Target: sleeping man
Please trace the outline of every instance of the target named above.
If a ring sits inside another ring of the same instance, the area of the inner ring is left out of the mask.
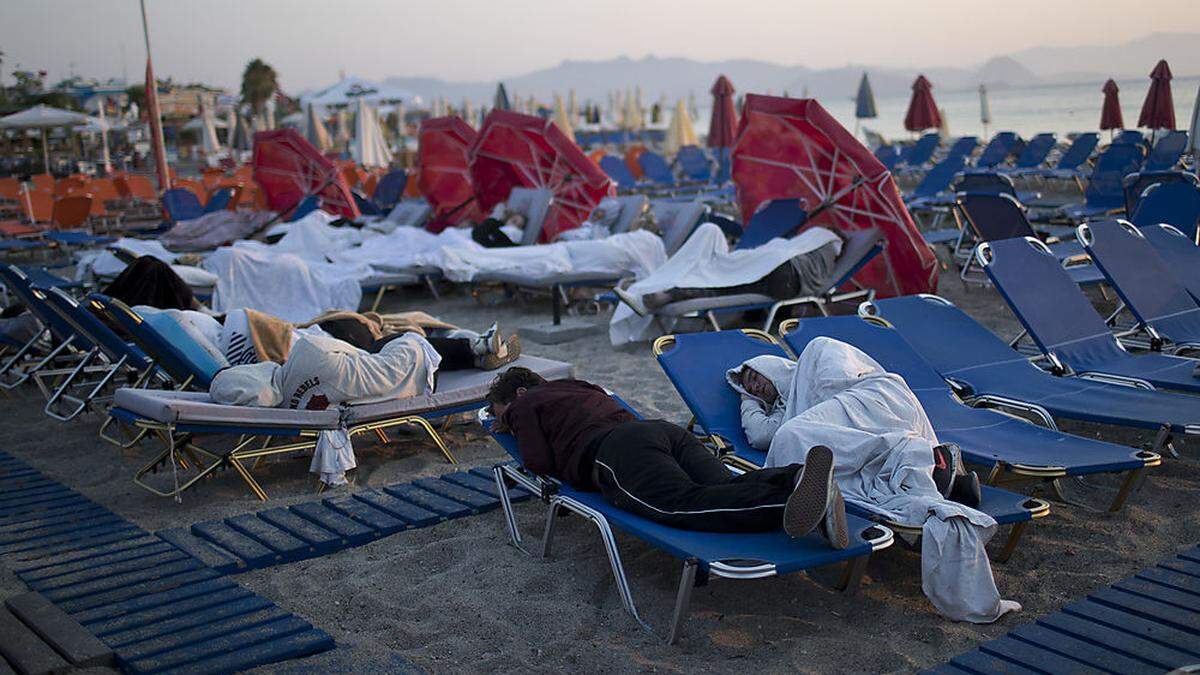
[[[964,472],[954,447],[941,445],[916,396],[899,375],[889,373],[857,347],[825,337],[813,338],[796,361],[773,356],[758,356],[726,372],[727,384],[741,395],[741,421],[750,445],[767,451],[766,467],[788,466],[803,460],[808,448],[819,444],[832,448],[835,480],[848,501],[881,517],[922,529],[923,590],[937,609],[951,619],[989,624],[1007,612],[1021,609],[1017,603],[1001,599],[994,581],[985,547],[998,528],[994,518],[975,509],[980,504],[978,476]]]
[[[760,532],[782,528],[792,537],[801,537],[816,529],[835,547],[845,549],[849,544],[844,505],[832,477],[833,455],[829,448],[816,445],[797,458],[799,462],[735,475],[688,431],[663,420],[640,420],[598,386],[581,380],[548,381],[526,368],[512,367],[494,380],[487,397],[499,426],[515,435],[524,465],[537,474],[562,480],[577,488],[600,491],[612,505],[675,528],[720,532]]]

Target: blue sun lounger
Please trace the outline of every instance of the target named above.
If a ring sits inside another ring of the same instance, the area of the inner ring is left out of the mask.
[[[1149,171],[1168,171],[1174,169],[1179,163],[1187,144],[1188,132],[1179,130],[1169,132],[1159,139],[1152,149],[1145,163],[1144,170]]]
[[[1026,143],[1015,161],[1010,167],[997,166],[996,170],[1003,173],[1017,173],[1038,168],[1044,165],[1049,155],[1057,143],[1057,136],[1052,133],[1039,133]]]
[[[920,182],[904,199],[910,210],[920,210],[935,206],[947,206],[952,203],[952,196],[946,192],[957,175],[963,171],[966,163],[962,156],[948,157],[932,167],[924,176]]]
[[[707,153],[700,146],[682,146],[676,154],[675,161],[684,177],[690,181],[696,181],[704,183],[710,183],[713,177],[714,163]]]
[[[1175,226],[1166,224],[1146,225],[1140,228],[1143,235],[1170,268],[1175,279],[1183,285],[1197,302],[1200,302],[1200,248],[1198,248],[1194,238],[1187,235]]]
[[[1103,220],[1083,224],[1078,227],[1078,238],[1121,299],[1121,305],[1109,319],[1110,325],[1123,310],[1128,310],[1135,320],[1135,329],[1147,335],[1151,350],[1175,353],[1200,351],[1200,305],[1175,277],[1172,270],[1136,226],[1124,220]]]
[[[1075,137],[1071,144],[1060,156],[1054,167],[1050,168],[1032,168],[1013,172],[1013,175],[1038,177],[1046,179],[1069,180],[1075,181],[1082,193],[1084,188],[1080,182],[1081,178],[1090,172],[1087,164],[1098,146],[1100,139],[1099,134],[1092,132],[1082,133]]]
[[[660,365],[693,415],[695,422],[721,452],[729,453],[730,460],[751,467],[762,467],[766,460],[766,453],[752,447],[746,438],[740,419],[740,397],[725,383],[726,371],[753,357],[763,355],[791,358],[789,354],[765,332],[752,330],[666,336],[655,341],[654,350]],[[1014,525],[1003,551],[995,559],[1003,561],[1014,550],[1026,523],[1049,512],[1049,504],[985,484],[980,510],[992,515],[999,523]],[[847,511],[862,517],[879,520],[891,529],[912,536],[920,536],[920,528],[888,519],[865,505],[847,502]],[[1037,428],[988,411],[980,411],[986,422],[976,425],[988,430],[1004,427],[1010,422],[1033,430]],[[998,463],[989,450],[976,455],[981,462],[993,467]],[[997,435],[996,446],[1007,448],[1007,438]],[[961,443],[965,455],[972,451],[968,443]],[[1047,439],[1034,433],[1039,444]],[[985,439],[985,432],[975,434],[979,440]],[[1039,446],[1028,439],[1026,445]],[[958,442],[957,437],[944,440]]]
[[[637,179],[622,159],[611,155],[606,155],[601,158],[599,163],[602,170],[614,181],[621,192],[628,192],[636,189],[638,184]]]
[[[996,167],[1005,161],[1009,156],[1018,151],[1021,140],[1014,132],[1004,131],[996,134],[985,147],[976,161],[976,167],[983,169]]]
[[[1132,222],[1137,225],[1164,223],[1171,224],[1184,230],[1194,230],[1200,203],[1200,180],[1191,172],[1141,172],[1126,176],[1124,187],[1126,212]],[[1150,203],[1144,213],[1138,214],[1146,197]]]
[[[655,152],[647,150],[638,155],[638,161],[643,171],[643,175],[650,181],[661,186],[671,186],[679,183],[670,166],[662,156]]]
[[[393,210],[401,201],[408,182],[408,174],[402,170],[396,170],[387,173],[377,182],[375,190],[371,196],[371,200],[382,212],[387,213]]]
[[[950,147],[947,151],[943,159],[961,158],[965,160],[969,159],[972,154],[978,146],[978,139],[974,136],[961,136]]]
[[[1184,183],[1194,186],[1200,185],[1200,181],[1195,174],[1184,171],[1150,171],[1144,170],[1126,176],[1123,182],[1126,214],[1133,215],[1142,196],[1151,186]]]
[[[941,136],[935,132],[925,134],[905,150],[899,160],[891,169],[896,173],[907,173],[921,170],[931,161],[941,142]]]
[[[186,220],[190,220],[201,217],[204,213],[203,207],[198,198],[192,191],[185,188],[171,188],[162,194],[161,203],[171,224]]]
[[[1139,144],[1113,144],[1101,154],[1084,191],[1084,203],[1064,206],[1060,211],[1060,216],[1072,221],[1079,222],[1092,217],[1121,213],[1125,207],[1123,183],[1126,176],[1141,169],[1144,156],[1144,148]]]
[[[1083,378],[1057,376],[1038,367],[949,301],[931,294],[884,299],[860,306],[860,313],[879,317],[893,325],[908,344],[950,383],[961,398],[973,405],[1001,408],[1034,417],[1052,428],[1057,418],[1140,429],[1157,433],[1151,453],[1174,452],[1170,445],[1174,435],[1200,435],[1200,400],[1188,395],[1129,387]]]
[[[29,272],[11,264],[0,266],[0,280],[4,285],[6,292],[11,294],[26,307],[41,324],[41,328],[23,344],[17,345],[11,341],[3,343],[3,353],[16,349],[0,367],[0,388],[12,391],[40,373],[51,377],[69,373],[74,367],[76,361],[94,347],[90,342],[74,333],[69,325],[47,308],[40,292],[33,287],[33,281],[38,275],[31,277]],[[58,279],[43,270],[41,274]]]
[[[1026,238],[984,243],[975,251],[979,262],[1039,350],[1049,361],[1053,371],[1149,389],[1160,387],[1200,394],[1200,378],[1194,375],[1195,361],[1159,353],[1133,354],[1126,351],[1080,289],[1070,278],[1044,244],[1036,239]]]
[[[598,493],[579,490],[555,480],[537,476],[525,469],[516,438],[493,428],[491,418],[481,411],[481,423],[516,463],[496,465],[494,472],[510,539],[515,548],[525,551],[508,492],[510,485],[516,484],[543,498],[549,506],[542,544],[541,557],[549,555],[558,515],[568,513],[580,516],[596,526],[602,539],[624,609],[644,628],[651,630],[638,614],[613,532],[619,530],[683,562],[683,566],[670,627],[666,637],[667,644],[674,644],[680,635],[687,616],[693,587],[706,583],[711,578],[750,579],[767,578],[842,563],[847,567],[837,589],[852,592],[858,584],[870,554],[893,544],[893,533],[885,527],[851,515],[847,516],[852,545],[843,550],[834,549],[816,533],[793,539],[780,530],[762,533],[716,533],[682,530],[654,522],[613,506]]]

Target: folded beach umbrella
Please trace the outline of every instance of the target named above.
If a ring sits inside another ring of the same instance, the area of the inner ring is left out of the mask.
[[[451,116],[425,119],[421,122],[418,134],[419,141],[417,159],[419,171],[418,184],[421,193],[433,208],[432,222],[445,225],[456,225],[461,223],[482,220],[483,215],[477,203],[469,166],[469,153],[478,136],[477,132],[460,117]]]
[[[992,120],[990,111],[990,107],[986,85],[981,83],[978,88],[980,100],[980,120],[984,131],[984,135],[987,136],[987,128]],[[943,133],[944,137],[949,138],[948,134]]]
[[[231,116],[234,120],[234,125],[230,132],[230,145],[233,150],[242,151],[248,151],[253,149],[253,132],[248,121],[244,115],[237,114],[236,111]]]
[[[1197,90],[1196,100],[1192,111],[1186,148],[1184,154],[1192,157],[1194,161],[1200,163],[1200,127],[1200,86]]]
[[[675,155],[683,146],[699,146],[692,120],[687,110],[683,99],[679,99],[677,103],[669,125],[667,131],[664,146],[664,150],[670,155]]]
[[[919,232],[901,198],[890,172],[816,101],[749,94],[746,101],[733,154],[733,176],[743,220],[747,223],[755,212],[770,200],[800,198],[808,215],[806,226],[823,225],[847,232],[878,226],[888,238],[884,252],[856,275],[855,280],[885,296],[934,292],[937,284],[938,266],[936,257]]]
[[[603,197],[615,194],[615,187],[611,179],[550,121],[534,116],[494,109],[487,117],[470,152],[470,170],[480,207],[486,211],[507,200],[513,187],[549,188],[554,196],[542,234],[542,241],[549,241],[559,233],[579,226]]]
[[[1103,130],[1115,130],[1124,128],[1123,116],[1119,100],[1119,88],[1113,79],[1108,79],[1102,89],[1104,98],[1099,128]]]
[[[733,95],[735,90],[732,84],[725,76],[721,74],[712,87],[713,104],[707,143],[708,147],[729,148],[735,144],[738,124]]]
[[[872,88],[866,72],[864,72],[861,79],[856,97],[856,104],[855,115],[856,119],[872,119],[876,118],[878,114]]]
[[[322,153],[328,152],[332,147],[332,141],[323,121],[317,111],[315,105],[310,103],[307,107],[304,128],[304,136],[309,143]]]
[[[202,105],[201,110],[201,125],[200,132],[201,148],[205,155],[209,157],[213,157],[221,152],[222,148],[219,142],[216,129],[217,125],[215,117],[210,109]]]
[[[571,120],[560,94],[554,93],[554,122],[563,133],[573,142],[576,140]]]
[[[494,109],[503,110],[509,110],[511,107],[507,91],[503,83],[502,82],[498,84],[494,99],[493,106]]]
[[[351,149],[352,156],[361,166],[370,168],[377,167],[386,167],[390,165],[392,160],[392,154],[388,148],[378,121],[377,113],[369,106],[364,98],[359,98],[356,105],[356,133]]]
[[[1176,123],[1172,93],[1170,84],[1172,76],[1169,66],[1165,60],[1160,60],[1150,74],[1151,84],[1141,110],[1138,121],[1138,126],[1153,129],[1164,129],[1175,130]]]
[[[905,129],[915,132],[941,127],[941,120],[938,108],[932,94],[932,85],[923,75],[919,75],[912,85],[912,94],[904,122]]]
[[[294,129],[273,130],[255,133],[253,165],[255,181],[265,193],[269,208],[278,212],[289,211],[308,195],[319,195],[322,210],[353,219],[360,215],[344,176],[338,167]]]

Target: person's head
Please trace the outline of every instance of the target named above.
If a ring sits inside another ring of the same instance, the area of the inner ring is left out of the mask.
[[[492,415],[497,418],[501,418],[510,404],[530,389],[546,382],[542,376],[528,368],[515,366],[498,375],[493,379],[486,396]]]
[[[747,392],[769,404],[773,404],[778,397],[778,392],[774,384],[769,378],[748,366],[742,369],[741,376],[741,382],[743,387]]]
[[[524,214],[517,212],[509,212],[505,220],[505,225],[511,226],[523,230],[527,221]]]

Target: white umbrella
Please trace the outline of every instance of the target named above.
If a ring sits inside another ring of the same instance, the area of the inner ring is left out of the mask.
[[[206,107],[202,107],[200,116],[201,122],[200,134],[201,148],[206,157],[212,158],[221,152],[221,146],[218,139],[216,130],[217,126],[217,122],[211,110]]]
[[[324,153],[328,151],[332,145],[329,134],[325,126],[317,112],[316,106],[310,103],[307,107],[307,111],[304,130],[304,134],[306,138],[319,152]]]
[[[276,101],[273,94],[264,104],[267,129],[272,130],[276,129]]]
[[[42,138],[44,169],[46,173],[50,171],[48,146],[46,130],[51,128],[75,126],[88,123],[90,117],[83,114],[43,105],[38,105],[31,108],[0,118],[0,128],[21,129],[40,129]]]
[[[354,77],[347,77],[336,83],[313,94],[302,97],[302,104],[313,104],[319,106],[344,106],[354,104],[357,99],[365,99],[373,105],[402,102],[413,106],[421,103],[420,97],[410,91],[385,84]]]
[[[1200,138],[1197,137],[1200,135],[1200,87],[1198,87],[1196,101],[1193,108],[1186,150],[1184,154],[1191,154],[1194,164],[1200,165]]]
[[[554,122],[565,135],[573,141],[576,139],[571,121],[561,95],[554,93]]]
[[[987,89],[984,84],[980,84],[979,88],[980,104],[980,117],[984,132],[984,137],[987,138],[987,128],[991,121],[990,108],[988,98]]]
[[[203,131],[206,124],[204,110],[202,113],[196,117],[191,119],[181,127],[181,129],[191,131]],[[228,129],[228,123],[224,120],[217,119],[212,116],[211,122],[214,129]]]
[[[347,144],[350,140],[349,122],[347,118],[348,114],[348,110],[342,109],[335,112],[335,141],[339,144]]]
[[[386,167],[391,163],[392,157],[385,141],[375,113],[368,105],[365,99],[361,98],[357,101],[356,120],[356,135],[351,148],[352,157],[361,165],[365,167]]]
[[[664,146],[664,150],[670,155],[676,154],[681,147],[689,145],[699,145],[694,126],[683,100],[679,99],[677,103],[667,131]]]

